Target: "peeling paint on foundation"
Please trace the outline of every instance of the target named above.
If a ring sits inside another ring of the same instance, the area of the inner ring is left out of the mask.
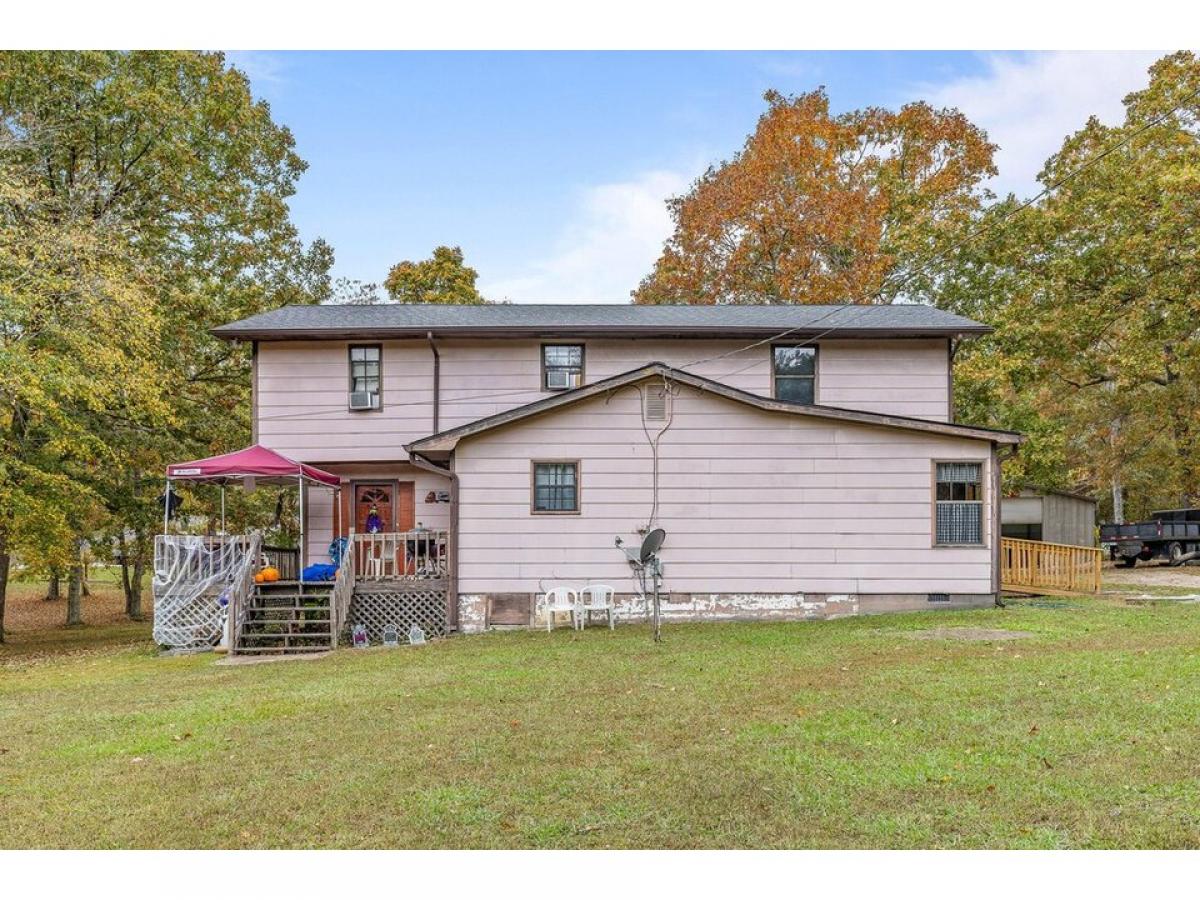
[[[487,619],[488,599],[486,595],[466,595],[460,594],[458,609],[460,631],[465,634],[476,634],[484,631],[487,626]]]
[[[857,598],[851,595],[803,594],[690,594],[672,593],[662,595],[660,606],[664,620],[690,620],[707,621],[758,619],[784,620],[829,618],[858,614]],[[649,599],[637,596],[618,598],[617,613],[619,618],[644,618],[649,616]]]
[[[664,592],[661,596],[661,610],[665,621],[786,621],[832,619],[849,616],[911,611],[991,607],[995,599],[992,595],[950,595],[949,600],[931,605],[926,594],[722,593],[704,593]],[[478,633],[486,628],[507,627],[545,628],[545,615],[541,595],[513,593],[477,595],[460,595],[460,626],[463,633]],[[615,596],[616,623],[643,622],[650,619],[650,600],[640,595],[626,593]],[[564,627],[570,622],[568,613],[558,613],[555,624]]]

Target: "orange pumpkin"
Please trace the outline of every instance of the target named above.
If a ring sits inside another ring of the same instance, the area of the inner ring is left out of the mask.
[[[259,584],[264,583],[265,580],[262,572],[259,572],[254,575],[254,581]]]
[[[266,582],[274,582],[280,579],[279,571],[274,566],[268,566],[261,571],[261,574]]]

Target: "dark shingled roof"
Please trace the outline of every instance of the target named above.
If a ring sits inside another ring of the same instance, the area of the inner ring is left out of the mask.
[[[215,328],[212,334],[225,339],[262,340],[372,338],[422,336],[431,331],[439,336],[515,336],[621,334],[766,337],[783,331],[810,336],[830,331],[839,336],[869,337],[875,335],[930,336],[981,334],[991,331],[988,326],[932,307],[920,305],[712,305],[544,304],[467,305],[412,304],[287,306]]]

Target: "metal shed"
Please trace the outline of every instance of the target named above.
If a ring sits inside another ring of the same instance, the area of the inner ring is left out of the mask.
[[[1001,530],[1004,537],[1090,547],[1096,545],[1096,501],[1085,495],[1062,491],[1041,491],[1031,488],[1023,488],[1017,495],[1001,498]]]

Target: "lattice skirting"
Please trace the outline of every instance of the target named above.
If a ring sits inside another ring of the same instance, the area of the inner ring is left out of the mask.
[[[348,629],[356,625],[364,625],[371,643],[382,643],[384,628],[389,625],[395,625],[403,639],[413,624],[420,625],[427,637],[444,636],[448,633],[447,606],[447,589],[444,581],[419,583],[387,582],[359,582],[352,597],[347,624]]]

